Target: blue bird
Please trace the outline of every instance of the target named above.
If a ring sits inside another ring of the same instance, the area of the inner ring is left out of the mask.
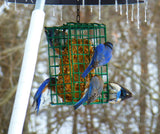
[[[80,99],[74,106],[75,111],[80,105],[81,105],[87,101],[87,105],[94,101],[98,98],[101,93],[103,89],[104,83],[101,77],[99,76],[94,76],[94,78],[93,76],[90,82],[89,87],[89,88],[85,90],[85,94],[84,94],[83,98]]]
[[[84,79],[90,71],[94,68],[101,66],[102,66],[108,63],[112,57],[112,54],[113,44],[109,42],[107,42],[103,44],[99,44],[95,49],[94,55],[93,56],[89,65],[83,73],[82,76]]]
[[[54,29],[54,30],[51,28],[45,27],[45,33],[47,37],[48,41],[48,43],[55,52],[60,55],[61,54],[60,51],[61,50],[63,51],[66,47],[65,43],[67,39],[66,36],[67,34],[64,29],[64,31],[57,30],[59,29]]]
[[[51,79],[51,83],[54,84],[56,83],[57,79],[55,78],[50,78],[52,79],[49,78],[44,81],[43,82],[38,89],[35,95],[34,96],[34,100],[32,105],[33,107],[36,101],[36,106],[35,110],[37,110],[37,114],[38,114],[41,101],[42,92],[43,94],[45,92],[47,88],[49,88],[50,81]]]
[[[130,91],[119,84],[111,82],[109,84],[109,103],[118,103],[122,101],[131,97],[132,97],[132,93]],[[105,88],[106,92],[107,90],[107,85]],[[107,94],[105,95],[106,97],[107,99]]]
[[[52,47],[53,47],[53,41],[54,31],[51,29],[47,29],[49,28],[45,27],[45,33],[47,37],[49,45]]]

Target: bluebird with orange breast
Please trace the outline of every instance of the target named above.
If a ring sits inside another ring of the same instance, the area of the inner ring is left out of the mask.
[[[104,83],[101,77],[99,76],[96,76],[92,77],[92,78],[90,82],[89,87],[89,88],[85,90],[85,94],[74,106],[75,111],[79,106],[83,104],[87,101],[87,105],[96,100],[100,95],[103,89]]]
[[[95,69],[97,67],[102,66],[108,63],[112,57],[112,54],[113,44],[109,42],[107,42],[103,44],[99,44],[95,49],[94,54],[89,65],[83,73],[82,76],[84,79],[90,71],[94,68]]]
[[[37,110],[37,114],[38,114],[41,101],[42,92],[43,94],[45,92],[48,87],[49,89],[50,80],[52,84],[55,84],[57,80],[56,78],[49,78],[44,81],[43,82],[38,89],[35,95],[34,96],[34,100],[32,105],[33,107],[36,102],[36,106],[35,110]]]
[[[62,32],[62,30],[54,29],[47,27],[45,27],[45,33],[47,37],[48,43],[55,52],[59,55],[61,55],[61,51],[59,50],[63,50],[62,51],[66,48],[65,42],[66,44],[67,37],[66,39],[67,34],[64,29]]]

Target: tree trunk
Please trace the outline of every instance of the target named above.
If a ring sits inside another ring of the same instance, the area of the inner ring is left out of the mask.
[[[139,46],[140,44],[140,51],[141,67],[141,80],[146,81],[147,81],[148,75],[148,70],[147,65],[148,65],[147,46],[147,34],[146,35],[143,31],[142,35],[144,36],[141,36],[141,40]],[[139,126],[140,134],[145,134],[146,132],[146,124],[145,126],[146,120],[146,107],[147,109],[146,104],[146,92],[147,92],[143,85],[143,82],[141,82],[140,89],[141,87],[140,92],[139,100],[140,106],[140,119]],[[144,25],[143,24],[142,29],[144,29],[147,27]],[[146,33],[148,33],[145,30],[144,30]]]
[[[77,134],[77,115],[78,115],[77,111],[74,111],[73,122],[73,127],[72,134]]]

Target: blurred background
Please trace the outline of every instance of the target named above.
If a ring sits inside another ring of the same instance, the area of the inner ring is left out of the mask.
[[[156,0],[152,1],[149,1],[148,6],[146,23],[145,20],[145,4],[140,4],[140,29],[137,28],[137,5],[134,5],[134,11],[132,17],[132,5],[129,5],[128,10],[128,23],[127,25],[126,6],[122,5],[122,16],[118,5],[118,12],[115,11],[115,6],[101,6],[101,18],[99,18],[99,6],[81,6],[81,10],[80,14],[81,18],[81,22],[92,23],[102,23],[106,24],[107,30],[107,40],[114,44],[113,57],[109,64],[109,80],[113,82],[117,82],[129,89],[133,94],[132,98],[117,104],[97,104],[86,106],[82,106],[76,111],[73,110],[72,106],[53,106],[49,104],[49,91],[43,99],[40,109],[39,115],[36,115],[35,108],[31,106],[33,101],[33,96],[39,86],[45,79],[49,77],[48,66],[48,51],[46,38],[44,30],[42,34],[35,74],[30,97],[30,102],[27,113],[24,127],[23,134],[72,134],[137,134],[160,134],[160,73],[160,21],[160,0]],[[5,134],[7,133],[15,95],[24,51],[24,47],[28,31],[31,14],[34,7],[33,5],[10,4],[6,5],[2,0],[0,3],[0,134]],[[53,6],[46,5],[44,10],[46,14],[44,26],[51,26],[62,25],[67,22],[76,22],[76,6]],[[133,16],[133,22],[131,20]]]

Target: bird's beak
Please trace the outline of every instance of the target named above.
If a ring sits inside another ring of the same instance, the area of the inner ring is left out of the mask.
[[[125,89],[126,91],[126,99],[131,98],[133,96],[131,92],[127,89]]]

